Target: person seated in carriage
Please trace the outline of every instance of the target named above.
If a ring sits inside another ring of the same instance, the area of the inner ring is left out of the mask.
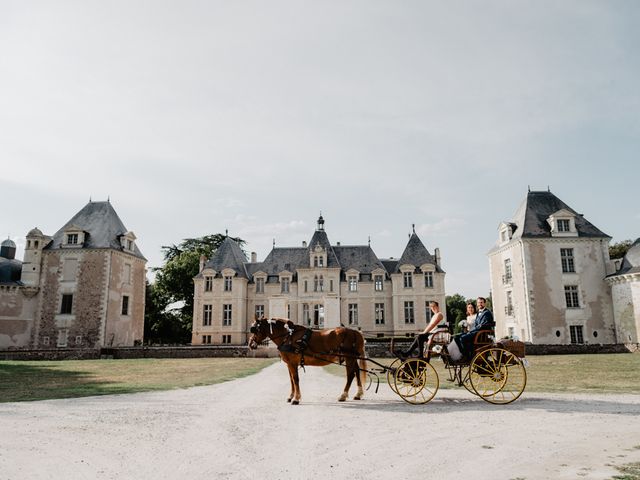
[[[444,318],[443,314],[440,310],[439,303],[436,301],[429,301],[429,307],[432,313],[432,317],[429,323],[423,331],[423,332],[417,335],[407,351],[394,352],[398,357],[402,359],[410,357],[417,347],[418,349],[418,357],[423,359],[424,353],[424,346],[429,337],[440,324]]]
[[[492,312],[486,307],[486,299],[483,297],[477,297],[477,304],[478,310],[473,327],[465,333],[454,337],[454,340],[465,358],[470,359],[474,353],[474,340],[479,331],[490,331],[492,334],[495,327],[495,324]]]

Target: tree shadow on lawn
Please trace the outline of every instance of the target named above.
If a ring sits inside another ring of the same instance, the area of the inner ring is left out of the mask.
[[[613,401],[578,399],[539,398],[541,397],[527,398],[524,393],[522,397],[510,404],[502,405],[491,404],[474,395],[467,398],[454,398],[436,395],[434,399],[424,405],[412,405],[405,402],[399,396],[397,400],[377,400],[370,396],[361,401],[352,401],[336,403],[333,407],[372,410],[384,412],[402,412],[418,414],[443,412],[442,413],[470,411],[482,412],[516,410],[514,411],[533,410],[561,413],[588,413],[618,415],[624,415],[634,417],[640,416],[640,403],[624,403]]]
[[[94,375],[90,373],[63,369],[56,365],[48,365],[44,363],[40,365],[13,363],[11,364],[0,364],[0,403],[81,397],[88,396],[127,393],[154,389],[147,387],[147,388],[96,379]]]

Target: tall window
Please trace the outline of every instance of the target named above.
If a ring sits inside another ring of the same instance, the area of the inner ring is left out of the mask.
[[[404,304],[404,319],[406,324],[411,324],[415,323],[414,310],[414,302],[412,301],[405,301]]]
[[[349,325],[358,325],[358,305],[356,304],[349,304],[348,307],[348,312],[349,314],[348,319]]]
[[[302,315],[303,319],[303,323],[308,326],[312,325],[311,324],[311,319],[310,315],[309,306],[308,304],[303,304],[303,311]]]
[[[121,315],[125,315],[123,316],[129,315],[129,296],[123,294],[122,298],[122,302]]]
[[[503,283],[506,284],[510,284],[512,281],[512,268],[511,259],[505,259],[504,262],[504,270]]]
[[[314,306],[314,311],[313,326],[317,328],[323,328],[324,326],[324,309],[323,305],[317,304],[315,305]]]
[[[73,296],[73,294],[63,294],[62,297],[60,314],[72,314]]]
[[[290,279],[287,277],[281,279],[281,293],[289,293],[290,289]]]
[[[314,267],[318,267],[318,256],[314,256],[314,260],[313,265]]]
[[[565,291],[565,295],[566,303],[567,308],[580,308],[578,293],[578,287],[574,285],[568,285],[564,287]]]
[[[260,304],[256,304],[258,305],[255,305],[255,316],[258,320],[259,319],[264,317],[265,310],[264,312],[264,305]]]
[[[205,304],[203,307],[203,326],[210,326],[212,323],[212,305],[210,304]]]
[[[413,277],[413,273],[411,272],[404,272],[403,276],[404,282],[404,288],[412,288],[413,284],[412,283]]]
[[[304,291],[305,293],[308,292],[308,281],[306,280],[304,280]]]
[[[204,289],[205,292],[210,292],[212,291],[213,283],[213,277],[211,276],[205,276],[205,280]]]
[[[324,280],[322,275],[319,276],[319,281],[318,286],[319,284],[319,290],[317,291],[323,292],[324,290]]]
[[[231,342],[231,335],[222,335],[222,343],[225,344],[230,344]]]
[[[512,295],[512,291],[507,291],[506,294],[506,299],[505,314],[508,316],[513,316],[514,312],[513,302]]]
[[[571,327],[570,325],[570,331],[571,343],[574,344],[580,344],[584,343],[583,334],[583,327],[581,326],[572,325]]]
[[[314,277],[314,292],[317,292],[319,289],[319,279],[317,275],[315,276]]]
[[[378,325],[382,325],[385,323],[384,308],[384,303],[375,303],[375,311],[374,309],[375,315],[375,324]]]
[[[330,292],[333,292],[334,290],[334,283],[333,279],[331,279],[329,280],[330,284]]]
[[[323,267],[324,265],[324,258],[323,256],[319,256],[318,259],[318,265],[319,267]]]
[[[230,276],[225,276],[224,279],[224,291],[228,292],[232,291],[232,277]]]
[[[426,272],[424,273],[425,287],[428,288],[433,288],[433,272]]]
[[[569,232],[570,230],[570,224],[569,220],[565,219],[558,219],[557,222],[558,232]]]
[[[575,266],[573,252],[573,248],[561,248],[560,251],[561,255],[562,273],[575,273]]]
[[[383,289],[383,278],[385,278],[381,275],[375,275],[374,280],[375,287],[375,291],[382,291]]]
[[[223,323],[222,321],[223,326],[230,326],[232,322],[232,305],[230,304],[224,304],[223,307]]]
[[[256,293],[264,293],[265,279],[263,278],[257,278],[256,281]]]
[[[349,291],[353,292],[357,291],[357,281],[358,277],[356,276],[349,276],[348,279],[348,287]]]

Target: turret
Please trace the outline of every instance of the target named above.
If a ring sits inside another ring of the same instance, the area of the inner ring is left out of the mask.
[[[24,257],[24,261],[22,265],[22,270],[21,281],[26,285],[36,287],[39,285],[40,279],[42,260],[42,251],[51,239],[43,234],[38,228],[34,228],[26,235],[26,243]]]

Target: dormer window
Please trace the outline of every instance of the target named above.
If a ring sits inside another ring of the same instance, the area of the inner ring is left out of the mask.
[[[554,213],[547,218],[547,222],[551,228],[551,235],[554,236],[566,237],[577,236],[578,234],[575,223],[575,214],[567,209],[563,209]]]
[[[70,225],[65,229],[63,238],[62,243],[62,247],[75,248],[79,246],[82,246],[85,241],[85,232],[79,227],[75,225]]]

